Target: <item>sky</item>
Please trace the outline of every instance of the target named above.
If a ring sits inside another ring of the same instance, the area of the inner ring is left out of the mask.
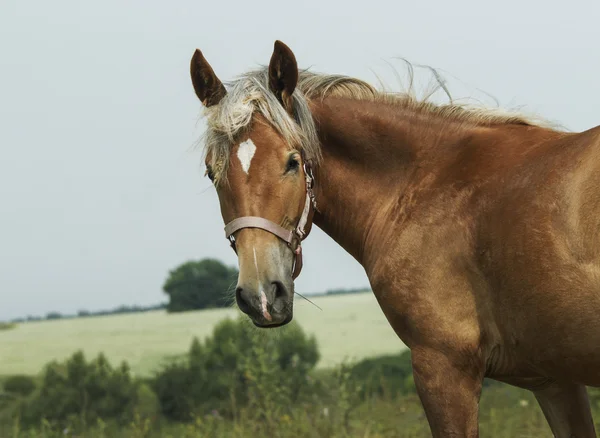
[[[232,266],[238,263],[225,238],[216,193],[204,175],[201,151],[194,147],[203,130],[200,107],[189,78],[189,61],[195,49],[200,48],[221,79],[226,81],[249,69],[268,62],[277,38],[292,48],[301,67],[323,72],[352,75],[376,84],[376,75],[391,78],[387,62],[397,57],[439,68],[450,79],[493,95],[503,107],[523,106],[526,110],[560,123],[570,130],[581,131],[600,124],[599,81],[600,2],[596,0],[563,2],[531,1],[482,2],[477,0],[415,2],[371,0],[367,2],[307,0],[294,3],[231,0],[226,3],[184,0],[173,2],[146,0],[87,2],[79,0],[2,0],[0,7],[0,320],[55,311],[73,313],[80,309],[97,310],[132,304],[146,305],[167,301],[161,287],[170,270],[187,260],[215,257]],[[320,292],[331,288],[368,286],[368,280],[361,266],[324,233],[315,228],[304,245],[305,267],[295,286],[300,293]]]

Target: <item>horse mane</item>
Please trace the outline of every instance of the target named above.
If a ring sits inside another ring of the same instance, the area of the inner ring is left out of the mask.
[[[408,111],[429,115],[447,122],[467,126],[519,125],[552,127],[550,123],[544,120],[501,109],[466,103],[458,103],[453,100],[441,77],[436,70],[430,68],[436,82],[423,99],[417,97],[413,87],[414,70],[409,63],[409,89],[402,92],[381,91],[362,80],[347,76],[316,73],[305,70],[299,71],[299,80],[293,95],[293,117],[288,114],[269,88],[269,72],[266,66],[244,73],[231,82],[225,83],[227,94],[218,104],[205,109],[207,128],[204,135],[205,153],[209,159],[217,183],[225,173],[231,149],[239,137],[249,130],[254,113],[261,114],[279,133],[291,148],[302,150],[306,157],[318,163],[322,157],[316,127],[309,106],[311,100],[336,97],[390,104]],[[444,91],[450,102],[443,104],[437,104],[429,100],[439,89]]]

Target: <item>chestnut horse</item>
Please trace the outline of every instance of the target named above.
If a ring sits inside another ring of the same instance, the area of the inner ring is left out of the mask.
[[[411,350],[415,383],[434,436],[478,436],[478,406],[484,376],[533,391],[556,437],[596,437],[585,386],[600,386],[600,127],[580,133],[563,132],[520,115],[453,104],[438,105],[406,95],[381,92],[359,79],[299,71],[293,51],[277,40],[269,66],[246,73],[225,87],[198,49],[191,60],[191,77],[196,94],[206,109],[206,170],[217,191],[226,233],[240,261],[236,295],[238,306],[259,327],[278,327],[293,318],[293,281],[301,269],[301,241],[309,234],[313,221],[364,267],[374,294],[394,331]]]

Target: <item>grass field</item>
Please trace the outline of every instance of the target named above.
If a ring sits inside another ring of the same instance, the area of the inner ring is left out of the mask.
[[[209,335],[217,322],[227,317],[235,318],[239,313],[238,309],[231,308],[172,314],[161,311],[132,314],[24,323],[11,330],[0,332],[0,375],[38,373],[47,362],[54,359],[63,360],[79,348],[89,357],[103,351],[114,366],[122,360],[126,360],[136,375],[148,375],[167,357],[184,353],[189,347],[194,335],[203,338]],[[314,334],[317,338],[322,356],[318,367],[329,367],[337,364],[346,358],[358,359],[374,355],[399,352],[405,348],[390,327],[371,292],[349,295],[322,297],[311,299],[321,310],[299,297],[295,298],[295,319],[307,333]]]

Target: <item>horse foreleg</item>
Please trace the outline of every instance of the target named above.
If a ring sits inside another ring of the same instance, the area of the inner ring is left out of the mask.
[[[553,433],[556,438],[571,437],[596,438],[595,429],[591,413],[586,387],[582,385],[571,383],[561,383],[553,382],[541,389],[535,390],[533,392],[548,422]]]
[[[413,348],[411,353],[415,384],[429,423],[433,437],[478,437],[478,410],[483,378],[483,371],[476,366],[477,361],[466,361],[469,365],[461,365],[440,352],[427,349]]]

